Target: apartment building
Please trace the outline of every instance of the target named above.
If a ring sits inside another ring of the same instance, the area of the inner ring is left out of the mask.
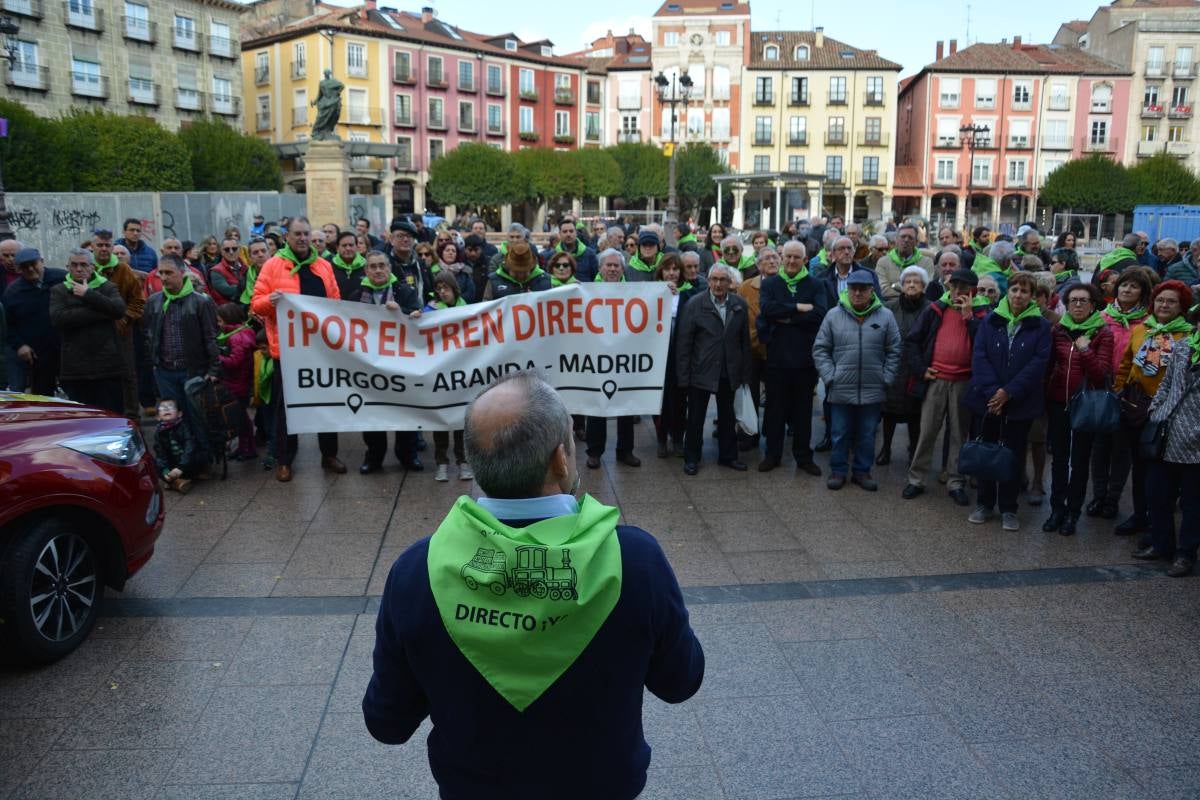
[[[939,41],[935,61],[901,83],[897,111],[896,178],[894,182],[895,210],[904,215],[921,215],[933,226],[952,223],[957,229],[983,224],[1009,233],[1036,212],[1038,190],[1049,174],[1068,160],[1097,152],[1119,158],[1124,144],[1125,120],[1131,113],[1131,71],[1071,46],[1024,44],[1018,36],[1011,43],[975,44],[960,51],[951,39],[948,50]]]
[[[1200,171],[1200,135],[1194,118],[1200,51],[1200,3],[1193,0],[1118,0],[1108,5],[1100,6],[1089,21],[1077,20],[1063,24],[1053,42],[1078,47],[1091,54],[1122,66],[1132,73],[1131,92],[1135,105],[1121,127],[1119,156],[1127,165],[1157,153],[1166,152],[1179,158],[1193,171]]]
[[[205,114],[223,118],[240,128],[242,115],[242,83],[239,70],[242,5],[228,0],[175,0],[171,4],[149,0],[0,0],[0,10],[20,28],[13,38],[16,58],[2,66],[5,94],[43,116],[57,116],[74,108],[103,108],[114,113],[149,116],[172,131]]]
[[[782,172],[824,175],[821,211],[860,220],[878,219],[891,212],[897,75],[902,65],[881,57],[875,50],[862,50],[825,36],[821,27],[813,31],[753,31],[750,36],[750,56],[743,74],[746,87],[741,105],[741,171],[757,174]],[[808,202],[812,187],[805,184],[805,190],[788,192],[791,202],[773,219],[788,219],[801,207],[809,215]],[[761,197],[748,197],[747,220],[756,219],[755,202],[771,204],[774,192],[765,192]]]
[[[566,56],[586,60],[588,64],[588,92],[584,123],[586,145],[598,144],[608,146],[623,143],[649,142],[651,127],[651,106],[654,88],[652,80],[652,44],[631,29],[627,35],[614,35],[610,29],[605,36],[591,42],[586,50]]]

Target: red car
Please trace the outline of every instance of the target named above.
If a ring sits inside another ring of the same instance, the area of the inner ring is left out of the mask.
[[[128,419],[95,408],[46,397],[0,392],[0,650],[28,663],[48,662],[65,656],[84,640],[95,623],[106,584],[117,590],[150,559],[164,521],[164,506],[160,481],[139,427]]]

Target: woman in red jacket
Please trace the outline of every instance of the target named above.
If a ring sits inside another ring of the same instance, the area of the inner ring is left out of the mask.
[[[1042,527],[1045,532],[1057,531],[1065,536],[1074,535],[1086,494],[1092,447],[1096,434],[1071,430],[1069,411],[1070,399],[1084,389],[1102,389],[1111,384],[1113,373],[1113,335],[1100,311],[1103,306],[1103,297],[1097,286],[1079,283],[1071,287],[1064,298],[1068,311],[1052,329],[1052,355],[1047,381],[1047,407],[1052,458],[1051,514]]]

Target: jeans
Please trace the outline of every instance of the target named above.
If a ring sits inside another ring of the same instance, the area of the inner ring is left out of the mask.
[[[1149,497],[1152,543],[1155,550],[1165,556],[1173,555],[1195,560],[1200,539],[1200,464],[1183,464],[1161,461],[1149,462],[1147,486]],[[1175,512],[1176,500],[1181,500],[1182,514],[1178,538],[1176,543]]]
[[[813,453],[811,441],[812,429],[813,394],[818,378],[815,368],[802,369],[768,369],[766,378],[767,392],[770,401],[764,415],[764,432],[766,443],[766,459],[777,460],[781,459],[786,425],[792,428],[792,454],[797,464],[804,464],[813,462]]]
[[[853,459],[853,475],[869,475],[873,462],[876,433],[881,417],[882,403],[858,405],[830,403],[832,449],[830,457],[830,470],[833,475],[847,476],[851,454]]]
[[[974,422],[976,430],[982,433],[983,440],[993,442],[1002,441],[1004,445],[1014,452],[1017,470],[1010,480],[999,482],[978,480],[978,504],[989,511],[998,505],[1000,513],[1016,513],[1018,509],[1018,501],[1022,473],[1026,462],[1026,451],[1029,433],[1033,420],[1015,421],[989,414],[982,418],[977,417]]]
[[[684,454],[685,462],[696,464],[700,463],[703,441],[703,431],[710,397],[713,393],[701,388],[687,387],[687,421],[684,444]],[[718,458],[721,463],[735,461],[737,456],[737,442],[735,429],[734,390],[727,378],[722,377],[716,395],[718,438]]]
[[[286,402],[282,378],[283,370],[277,359],[272,377],[272,403],[274,407],[276,451],[275,455],[278,465],[291,467],[298,449],[298,435],[289,435],[287,428]],[[322,457],[336,457],[338,450],[338,442],[337,433],[317,433],[319,447]]]
[[[435,461],[437,465],[448,464],[448,452],[450,444],[451,432],[445,431],[434,431],[433,436],[435,451]],[[453,431],[453,447],[457,465],[465,462],[463,438],[463,429]]]
[[[945,462],[949,478],[947,484],[948,490],[952,491],[963,488],[965,479],[958,471],[958,458],[962,445],[965,426],[965,415],[961,403],[970,381],[952,381],[936,379],[928,383],[921,409],[920,432],[908,474],[907,483],[922,487],[931,468],[935,449],[944,428],[948,445]]]
[[[588,416],[586,424],[586,452],[588,456],[600,457],[606,450],[608,418]],[[634,416],[622,416],[617,418],[617,438],[616,451],[619,456],[631,454],[634,446]]]
[[[185,385],[190,376],[184,370],[171,370],[156,368],[155,375],[160,399],[171,399],[175,401],[178,409],[184,413],[184,419],[191,431],[199,451],[205,454],[203,460],[206,462],[211,459],[208,434],[205,422],[191,405],[187,396]],[[120,382],[115,382],[119,392],[121,386]]]
[[[1057,511],[1065,511],[1076,517],[1081,513],[1087,491],[1092,448],[1096,437],[1093,433],[1073,432],[1070,428],[1068,408],[1066,404],[1051,401],[1047,403],[1048,421],[1048,436],[1052,457],[1051,508]]]

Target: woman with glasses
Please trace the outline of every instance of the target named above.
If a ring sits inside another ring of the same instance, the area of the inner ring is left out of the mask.
[[[978,285],[979,294],[985,296],[994,307],[998,305],[1001,295],[1000,289],[998,283],[991,275],[986,275],[979,278]]]
[[[553,255],[550,259],[547,268],[551,278],[551,286],[555,288],[571,284],[577,283],[576,274],[576,263],[574,258],[570,253],[560,252]]]
[[[636,235],[630,235],[625,238],[624,247],[625,256],[627,261],[637,254],[638,246],[638,240]]]
[[[1065,536],[1074,535],[1086,495],[1092,449],[1095,438],[1093,433],[1072,430],[1069,409],[1072,398],[1085,389],[1102,390],[1111,382],[1113,371],[1112,355],[1113,337],[1101,312],[1102,296],[1098,288],[1089,284],[1075,283],[1065,291],[1066,313],[1051,330],[1052,348],[1046,392],[1049,443],[1052,456],[1050,514],[1043,526],[1043,532],[1058,532]]]
[[[419,243],[414,249],[417,257],[421,264],[425,269],[430,270],[433,264],[436,259],[436,255],[432,247],[428,244],[424,243]]]
[[[1079,264],[1078,254],[1073,249],[1063,247],[1052,250],[1049,269],[1053,274],[1056,282],[1057,290],[1060,294],[1065,292],[1067,286],[1079,282],[1078,274]]]

